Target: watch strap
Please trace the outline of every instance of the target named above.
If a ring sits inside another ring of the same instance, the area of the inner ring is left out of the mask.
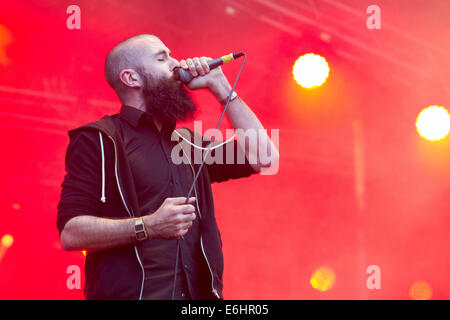
[[[230,102],[234,100],[238,95],[237,95],[236,91],[233,91],[231,94]],[[226,97],[219,102],[223,105],[227,105],[226,104],[228,100],[229,96]]]
[[[135,228],[136,239],[139,241],[143,241],[148,239],[148,237],[143,219],[141,218],[139,218],[135,220],[134,230]]]

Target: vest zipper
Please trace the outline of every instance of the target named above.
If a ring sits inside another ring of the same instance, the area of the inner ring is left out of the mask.
[[[133,216],[130,212],[123,196],[119,181],[117,167],[117,151],[116,144],[114,140],[111,136],[107,135],[111,140],[113,142],[115,153],[115,173],[117,185],[122,201],[127,211],[127,212],[131,219]],[[135,244],[134,248],[137,259],[142,270],[142,279],[140,292],[139,296],[139,300],[143,299],[142,298],[143,291],[145,278],[145,273],[144,268],[137,249],[136,245]]]

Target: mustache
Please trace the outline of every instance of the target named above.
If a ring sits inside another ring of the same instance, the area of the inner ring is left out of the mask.
[[[183,86],[184,86],[184,85],[179,78],[179,73],[176,71],[179,69],[175,69],[172,73],[170,77],[167,79],[171,82],[179,84]]]

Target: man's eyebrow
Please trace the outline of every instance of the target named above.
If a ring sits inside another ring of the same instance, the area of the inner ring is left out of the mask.
[[[163,50],[158,51],[155,55],[155,56],[159,56],[158,55],[167,53],[167,51],[163,49]],[[168,54],[171,58],[171,51],[168,51]]]

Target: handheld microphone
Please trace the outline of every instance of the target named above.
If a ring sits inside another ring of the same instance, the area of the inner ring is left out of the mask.
[[[213,69],[221,65],[238,58],[244,55],[244,52],[235,52],[210,61],[208,63],[209,69]],[[175,76],[177,80],[179,80],[185,84],[187,84],[194,78],[189,71],[179,67],[175,72]]]

